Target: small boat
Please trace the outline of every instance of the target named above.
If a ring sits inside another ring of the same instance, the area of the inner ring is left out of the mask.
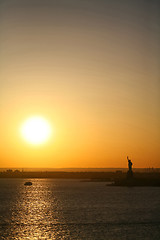
[[[32,184],[32,182],[25,182],[24,185],[27,186],[31,186]]]

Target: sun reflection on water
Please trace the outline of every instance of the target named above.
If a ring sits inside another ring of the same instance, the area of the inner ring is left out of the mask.
[[[12,221],[13,225],[11,231],[12,231],[11,235],[13,238],[11,239],[64,239],[69,233],[66,228],[65,234],[60,227],[65,224],[62,212],[61,201],[57,197],[53,190],[54,184],[52,184],[52,190],[46,180],[33,180],[33,186],[24,186],[23,183],[20,189],[19,196],[17,200],[16,206],[13,206],[12,215]]]

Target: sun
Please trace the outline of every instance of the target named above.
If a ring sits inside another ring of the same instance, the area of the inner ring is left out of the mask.
[[[40,116],[33,116],[29,118],[22,124],[22,125],[20,129],[21,134],[24,139],[25,140],[29,143],[35,145],[43,144],[44,143],[48,140],[50,136],[52,131],[51,132],[51,127],[48,121],[44,118]]]

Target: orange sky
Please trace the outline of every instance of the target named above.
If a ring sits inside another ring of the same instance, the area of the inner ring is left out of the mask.
[[[28,1],[24,0],[2,0],[0,4],[0,47],[1,57],[0,66],[1,70],[0,77],[0,98],[1,102],[0,111],[1,115],[0,124],[1,135],[0,142],[1,153],[0,162],[0,168],[11,167],[44,167],[48,168],[67,167],[127,167],[126,157],[128,154],[134,163],[134,167],[160,167],[160,112],[159,108],[160,96],[160,49],[159,45],[160,39],[160,19],[159,15],[160,5],[157,0],[149,1],[111,1],[107,0],[83,1],[63,0],[59,1],[39,0]],[[19,134],[19,128],[26,118],[39,114],[48,120],[54,129],[54,134],[44,145],[34,146],[26,143]]]

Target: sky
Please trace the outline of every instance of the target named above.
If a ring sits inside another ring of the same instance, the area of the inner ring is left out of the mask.
[[[160,167],[160,43],[160,0],[66,0],[0,0],[0,112],[1,116],[0,121],[0,168],[17,167],[45,167],[49,168],[66,167],[99,167],[127,167],[127,155],[131,158],[134,167]],[[53,130],[52,137],[42,145],[34,146],[25,142],[19,132],[21,125],[29,116],[40,115],[50,122]]]

